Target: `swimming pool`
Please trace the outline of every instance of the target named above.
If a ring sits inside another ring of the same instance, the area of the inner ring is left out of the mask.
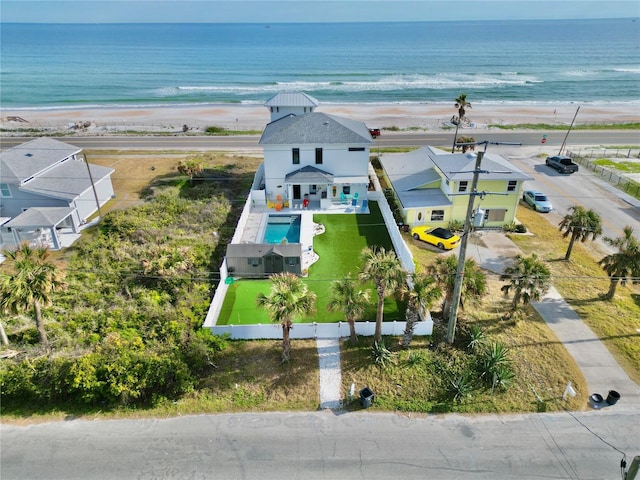
[[[300,243],[300,239],[301,215],[269,215],[264,236],[263,243],[276,244],[281,244],[285,239],[287,243]]]

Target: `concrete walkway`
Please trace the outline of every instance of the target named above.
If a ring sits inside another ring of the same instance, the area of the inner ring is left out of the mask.
[[[532,305],[553,331],[574,359],[581,370],[588,384],[589,392],[579,392],[589,394],[598,393],[606,398],[609,390],[614,390],[621,394],[621,400],[616,404],[616,408],[640,409],[640,386],[633,382],[594,333],[584,323],[578,315],[553,287],[539,302],[532,302]],[[481,267],[496,273],[502,273],[503,270],[520,251],[502,232],[483,232],[474,233],[468,245],[467,254],[478,262]]]
[[[319,356],[320,409],[342,409],[341,380],[340,349],[340,338],[317,338],[317,348]]]

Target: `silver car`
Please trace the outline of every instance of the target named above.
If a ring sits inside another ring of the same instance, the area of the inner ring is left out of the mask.
[[[553,207],[551,203],[547,197],[544,193],[530,190],[528,190],[523,192],[523,200],[535,210],[539,212],[547,213],[552,211]]]

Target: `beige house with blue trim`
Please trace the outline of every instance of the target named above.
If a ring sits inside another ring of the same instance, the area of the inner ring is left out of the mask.
[[[386,179],[399,203],[404,222],[412,226],[425,225],[447,227],[451,221],[464,221],[467,210],[477,155],[472,152],[451,154],[431,146],[427,146],[405,154],[385,154],[380,159]],[[474,210],[484,210],[483,227],[499,227],[515,221],[516,209],[523,191],[523,182],[533,179],[499,154],[485,153],[480,168],[488,173],[480,173]]]

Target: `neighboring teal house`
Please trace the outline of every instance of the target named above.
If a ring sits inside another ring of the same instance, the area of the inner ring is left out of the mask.
[[[390,184],[401,207],[401,213],[405,223],[413,226],[427,224],[433,226],[447,227],[451,220],[464,221],[466,215],[476,161],[476,154],[472,152],[451,154],[431,146],[427,146],[405,154],[385,154],[380,159],[386,180]],[[487,193],[475,197],[474,210],[484,210],[484,227],[500,227],[515,220],[516,209],[522,194],[523,182],[534,179],[523,172],[502,156],[487,152],[483,158],[481,168],[489,173],[480,173],[477,191]]]

